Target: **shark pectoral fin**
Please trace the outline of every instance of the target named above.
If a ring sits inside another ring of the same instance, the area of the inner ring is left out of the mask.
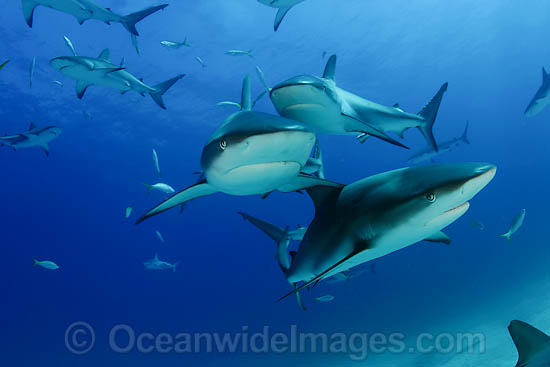
[[[306,311],[307,309],[299,292],[296,292],[297,302],[300,307],[303,311]],[[296,289],[297,287],[297,283],[293,283],[293,288]]]
[[[34,1],[32,0],[22,0],[22,4],[23,12],[25,20],[28,25],[28,26],[32,28],[33,24],[33,15],[34,11],[38,4]]]
[[[424,241],[440,243],[446,244],[450,244],[451,242],[451,238],[443,232],[439,231],[424,239]]]
[[[162,97],[175,83],[185,76],[185,74],[180,74],[180,75],[161,83],[154,86],[155,92],[150,94],[152,98],[157,104],[160,107],[166,111],[166,107]]]
[[[82,81],[77,81],[76,88],[76,94],[79,99],[82,99],[87,89],[87,88],[91,85],[87,83]]]
[[[443,96],[446,91],[448,87],[448,83],[444,83],[440,88],[436,94],[430,101],[418,114],[420,117],[424,118],[425,122],[421,123],[418,128],[424,136],[430,146],[437,152],[438,148],[433,133],[433,128]]]
[[[276,17],[274,23],[274,31],[277,31],[282,21],[288,12],[292,7],[293,6],[289,7],[285,7],[279,8],[278,13],[277,11]]]
[[[326,186],[336,188],[341,188],[345,185],[312,176],[304,174],[299,174],[293,181],[282,186],[278,190],[282,192],[292,192],[310,188],[316,186]]]
[[[46,143],[45,143],[41,145],[40,146],[48,158],[49,156],[49,145]]]
[[[323,77],[324,79],[328,79],[334,81],[337,57],[336,55],[332,55],[329,59],[326,65],[324,70]]]
[[[205,181],[199,183],[191,186],[175,194],[152,209],[139,219],[136,224],[138,224],[151,217],[157,215],[174,207],[203,196],[206,196],[218,192],[218,190],[211,186]]]
[[[313,186],[306,190],[308,194],[312,200],[316,209],[318,208],[329,199],[336,199],[341,190],[340,188],[325,186]]]
[[[285,232],[283,229],[268,222],[259,219],[249,215],[243,212],[237,212],[244,220],[248,221],[263,232],[277,243],[278,243],[283,239]]]
[[[549,337],[541,331],[522,321],[515,320],[510,323],[508,329],[510,334],[519,353],[519,358],[517,366],[529,366],[529,363],[534,356],[542,350],[550,348],[550,337]]]

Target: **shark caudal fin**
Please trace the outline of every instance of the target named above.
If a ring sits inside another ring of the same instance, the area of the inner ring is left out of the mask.
[[[502,237],[506,238],[507,242],[509,242],[511,238],[512,233],[510,231],[504,234],[498,235],[501,237]]]
[[[181,261],[177,261],[179,262],[174,263],[172,269],[174,273],[176,272],[177,268],[181,263]]]
[[[460,139],[462,141],[467,144],[470,144],[470,142],[468,138],[469,121],[468,120],[464,131]]]
[[[41,263],[35,259],[33,259],[33,266],[37,266]]]
[[[426,120],[418,128],[422,133],[430,146],[436,151],[438,151],[437,143],[433,134],[433,128],[443,96],[446,91],[448,87],[448,83],[444,83],[436,94],[431,100],[418,114]]]
[[[515,320],[510,323],[508,328],[509,332],[518,351],[519,355],[517,366],[526,367],[530,366],[530,363],[535,356],[541,351],[550,349],[550,337],[545,334],[541,331],[522,321]]]
[[[158,106],[165,110],[167,109],[164,102],[163,98],[162,98],[164,94],[165,93],[178,81],[186,75],[184,74],[180,74],[180,75],[152,87],[156,90],[154,93],[150,93],[152,99],[156,102]]]
[[[291,6],[289,7],[285,7],[279,8],[278,13],[277,11],[276,17],[274,23],[274,31],[277,31],[282,21],[288,12],[293,7]]]
[[[169,4],[162,4],[162,5],[150,7],[141,11],[135,12],[125,16],[121,22],[124,27],[132,34],[136,36],[140,36],[135,26],[140,21],[152,14],[167,7]]]

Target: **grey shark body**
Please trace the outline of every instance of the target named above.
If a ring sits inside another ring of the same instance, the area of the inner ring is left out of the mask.
[[[510,334],[519,353],[519,358],[516,367],[546,367],[550,366],[550,337],[541,331],[530,325],[522,321],[515,320],[510,323],[508,329]]]
[[[293,192],[317,185],[326,185],[340,188],[342,185],[302,173],[302,169],[306,166],[316,142],[315,133],[303,124],[277,116],[251,110],[250,80],[247,75],[243,84],[241,105],[242,110],[233,114],[213,133],[204,146],[201,158],[201,166],[204,180],[174,195],[145,214],[138,222],[193,199],[218,192],[234,195],[264,195],[274,191]]]
[[[81,56],[64,56],[55,58],[50,61],[50,65],[64,75],[72,79],[76,80],[76,94],[79,99],[83,98],[88,86],[97,85],[113,88],[118,90],[123,94],[129,91],[134,91],[142,95],[149,94],[153,99],[161,108],[166,109],[162,96],[168,89],[184,76],[183,74],[154,86],[150,86],[146,84],[141,80],[126,71],[124,67],[111,63],[109,50],[105,48],[97,58]]]
[[[274,31],[277,31],[282,21],[291,8],[300,3],[306,0],[257,0],[261,3],[270,7],[278,9],[274,23]]]
[[[550,75],[543,66],[542,71],[542,84],[539,88],[527,107],[524,113],[527,117],[531,117],[541,112],[544,108],[550,104]]]
[[[54,126],[50,126],[38,128],[32,123],[31,123],[28,131],[16,135],[0,137],[0,146],[8,146],[15,150],[25,148],[40,147],[44,151],[46,155],[49,155],[49,143],[60,135],[61,129]]]
[[[90,0],[22,0],[23,13],[26,21],[29,27],[33,27],[33,17],[36,7],[42,6],[57,10],[74,16],[81,25],[88,20],[93,19],[104,22],[108,24],[113,23],[120,23],[131,33],[135,35],[139,35],[135,27],[136,23],[148,16],[168,6],[168,4],[164,4],[152,7],[124,16],[115,13],[109,9],[101,7]]]
[[[177,267],[180,263],[171,264],[167,262],[163,261],[159,259],[157,254],[155,254],[154,258],[150,260],[144,262],[144,265],[147,270],[172,270],[175,272]]]
[[[426,161],[432,161],[437,157],[444,153],[451,151],[463,144],[470,144],[470,141],[468,139],[468,129],[469,123],[467,123],[463,134],[459,137],[454,138],[448,141],[445,141],[437,144],[438,146],[438,151],[435,151],[430,145],[424,149],[419,151],[413,155],[408,159],[408,162],[414,164],[420,163]]]
[[[441,88],[428,104],[417,114],[407,113],[397,106],[392,107],[384,106],[360,97],[336,86],[335,80],[336,56],[332,55],[326,65],[323,77],[308,75],[297,76],[281,83],[270,89],[270,97],[276,109],[281,116],[307,123],[317,131],[323,133],[345,135],[356,135],[362,143],[369,136],[374,136],[399,146],[405,146],[385,133],[394,132],[403,137],[403,133],[410,128],[418,128],[432,147],[437,151],[437,145],[432,131],[442,98],[447,88],[447,83],[443,84]]]
[[[482,163],[463,163],[455,164],[426,166],[406,168],[375,175],[338,189],[321,187],[307,189],[315,205],[316,213],[300,245],[299,249],[286,273],[287,279],[290,283],[304,282],[293,293],[335,274],[391,253],[423,240],[438,242],[449,243],[449,239],[441,230],[462,216],[469,208],[469,200],[492,180],[496,172],[496,166]]]

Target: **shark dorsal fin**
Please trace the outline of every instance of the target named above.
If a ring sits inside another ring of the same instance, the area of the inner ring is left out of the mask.
[[[519,358],[517,366],[528,366],[530,359],[544,349],[550,349],[550,337],[545,334],[541,331],[526,323],[521,321],[513,320],[509,326],[508,329],[513,340],[518,350]]]
[[[251,84],[249,75],[246,75],[246,76],[243,81],[241,99],[241,110],[244,111],[250,111],[252,108],[251,88]]]
[[[35,129],[36,127],[36,125],[32,122],[30,122],[29,129],[29,131],[31,131]]]
[[[550,75],[546,70],[543,66],[542,71],[543,82],[547,82],[550,81]]]
[[[120,68],[125,68],[126,66],[125,59],[124,56],[121,60],[120,64]]]
[[[341,188],[325,186],[312,186],[314,187],[307,188],[307,192],[313,202],[316,209],[317,209],[322,205],[329,200],[336,200],[338,194],[341,190]]]
[[[110,50],[107,48],[106,48],[99,54],[98,59],[100,59],[109,62],[110,60]]]
[[[332,55],[329,59],[326,65],[324,70],[323,77],[324,79],[328,79],[334,81],[335,79],[335,72],[337,57],[336,55]]]

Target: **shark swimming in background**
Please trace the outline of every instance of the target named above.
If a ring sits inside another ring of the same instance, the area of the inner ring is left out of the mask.
[[[519,357],[516,367],[546,367],[550,366],[550,336],[530,325],[522,321],[515,320],[510,323],[508,328],[509,332],[518,351]]]
[[[542,84],[539,88],[535,95],[530,102],[526,109],[524,113],[526,117],[531,117],[541,112],[544,108],[550,104],[550,72],[549,74],[543,66],[542,71]]]
[[[234,113],[213,133],[204,146],[201,158],[201,171],[205,177],[201,181],[179,192],[155,207],[138,220],[139,223],[155,215],[194,199],[219,192],[237,196],[254,195],[266,195],[273,191],[292,192],[319,185],[337,187],[343,185],[302,173],[302,169],[306,166],[316,142],[316,134],[304,124],[278,116],[254,111],[250,108],[252,104],[250,78],[246,76],[243,83],[241,98],[241,111]]]
[[[417,114],[406,113],[397,105],[390,107],[381,105],[358,96],[338,87],[335,82],[336,55],[332,55],[327,63],[322,77],[307,75],[296,76],[279,84],[272,88],[268,88],[262,73],[258,72],[260,78],[269,91],[271,100],[276,109],[281,116],[309,124],[318,132],[327,134],[348,135],[355,135],[363,143],[370,135],[399,146],[407,148],[402,144],[386,134],[386,132],[395,132],[403,138],[404,132],[411,128],[418,128],[424,136],[430,146],[437,151],[437,145],[432,131],[443,96],[449,84],[444,83],[429,103]]]
[[[433,162],[434,158],[446,152],[452,151],[462,144],[470,144],[468,137],[469,122],[467,122],[465,129],[462,135],[451,140],[438,143],[438,151],[435,151],[430,145],[424,149],[419,151],[413,155],[408,159],[408,162],[414,164],[420,163],[425,161],[429,161]]]
[[[509,229],[505,234],[501,234],[500,236],[506,238],[507,242],[509,242],[511,238],[511,236],[519,230],[523,224],[525,217],[526,213],[526,209],[522,209],[514,218],[512,223]]]
[[[138,36],[139,34],[136,28],[136,24],[148,16],[167,7],[168,3],[152,7],[124,16],[115,13],[110,9],[99,6],[90,0],[22,0],[22,5],[24,17],[28,26],[32,28],[33,24],[33,17],[36,7],[42,6],[57,10],[74,16],[81,25],[88,20],[93,19],[101,21],[107,24],[114,23],[120,23],[132,34]]]
[[[157,254],[155,252],[155,255],[153,259],[144,262],[144,265],[147,270],[171,270],[176,273],[176,269],[179,264],[179,262],[173,264],[163,261],[159,259]]]
[[[277,31],[282,21],[291,8],[300,3],[306,0],[257,0],[261,3],[270,7],[278,9],[274,23],[274,31]]]
[[[315,216],[307,230],[296,254],[286,262],[291,264],[285,271],[287,279],[296,289],[282,298],[297,292],[335,274],[402,249],[423,240],[448,243],[449,237],[440,231],[462,216],[469,208],[469,201],[493,179],[496,173],[496,166],[484,163],[460,163],[453,164],[424,166],[405,168],[374,175],[341,188],[321,187],[307,188],[308,193],[314,202]]]
[[[187,38],[185,38],[183,42],[167,41],[168,40],[162,41],[160,43],[161,45],[166,48],[170,50],[175,50],[180,48],[183,46],[187,47],[191,47],[189,43],[187,42]]]
[[[28,131],[16,135],[0,137],[0,146],[6,146],[16,150],[23,148],[41,147],[47,156],[49,155],[49,143],[61,134],[61,129],[55,126],[50,126],[38,128],[31,121]]]
[[[88,87],[94,85],[98,85],[113,88],[118,90],[123,94],[129,91],[134,91],[142,95],[149,94],[159,107],[166,109],[163,96],[176,82],[185,76],[185,74],[181,74],[173,78],[154,86],[150,86],[144,83],[142,79],[139,79],[126,71],[124,67],[111,63],[109,49],[104,49],[97,58],[81,56],[64,56],[55,58],[50,61],[50,65],[55,69],[64,75],[77,81],[76,88],[77,98],[82,99]]]

